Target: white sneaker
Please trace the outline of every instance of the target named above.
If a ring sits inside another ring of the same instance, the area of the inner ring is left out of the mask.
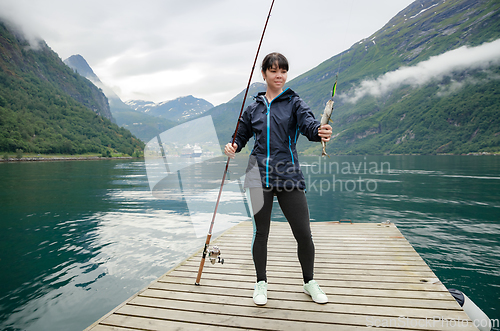
[[[328,302],[328,299],[326,295],[321,289],[318,284],[315,280],[311,280],[306,284],[304,284],[304,292],[309,295],[310,295],[312,299],[314,302],[323,304]]]
[[[257,283],[256,284],[254,289],[253,300],[256,305],[265,305],[267,302],[267,282],[265,281],[261,281]]]

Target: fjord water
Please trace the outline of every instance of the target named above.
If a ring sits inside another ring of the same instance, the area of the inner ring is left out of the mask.
[[[65,162],[0,163],[0,197],[2,209],[0,228],[0,330],[82,330],[197,250],[201,248],[205,239],[196,237],[183,199],[162,200],[154,198],[150,192],[144,163],[140,161],[73,161]],[[350,219],[356,222],[394,222],[447,287],[461,289],[493,319],[499,319],[500,273],[499,266],[500,206],[500,156],[340,156],[331,158],[301,157],[301,163],[308,187],[307,197],[312,221]],[[273,221],[285,221],[276,203],[273,213]]]

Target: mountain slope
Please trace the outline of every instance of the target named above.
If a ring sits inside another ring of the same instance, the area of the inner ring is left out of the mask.
[[[386,25],[369,37],[355,44],[348,50],[329,59],[290,82],[290,86],[298,91],[306,98],[311,99],[313,106],[320,106],[320,100],[326,100],[331,89],[332,80],[336,73],[340,73],[341,83],[337,92],[341,93],[355,84],[366,78],[378,76],[403,66],[411,66],[435,56],[465,45],[477,46],[485,42],[492,41],[500,37],[500,22],[499,3],[490,1],[464,0],[451,1],[437,0],[417,0],[395,16]]]
[[[213,104],[203,99],[196,98],[191,95],[183,97],[180,97],[173,100],[162,102],[157,104],[152,102],[140,100],[130,100],[125,103],[137,111],[140,111],[156,117],[161,117],[173,121],[181,122],[201,115],[209,109],[213,108]]]
[[[109,100],[110,109],[115,120],[116,124],[127,129],[138,138],[146,142],[158,134],[174,126],[177,123],[165,119],[152,116],[136,110],[124,103],[118,95],[109,87],[102,83],[84,58],[80,55],[74,55],[64,60],[64,63],[81,75],[89,80],[102,90]]]
[[[67,65],[80,75],[86,78],[99,88],[101,89],[108,99],[111,111],[113,115],[121,110],[131,110],[131,108],[125,104],[115,92],[110,88],[101,82],[99,78],[94,72],[87,62],[81,55],[77,54],[78,55],[73,55],[63,61]]]
[[[225,145],[231,138],[234,132],[238,118],[239,113],[241,110],[242,103],[245,92],[245,89],[227,103],[225,103],[217,106],[209,110],[201,116],[206,116],[211,115],[214,123],[220,145]],[[265,91],[266,85],[262,83],[254,83],[250,86],[245,103],[245,107],[253,102],[253,98],[258,92]],[[254,142],[250,142],[249,145],[250,150]]]
[[[439,76],[432,76],[432,71],[440,71],[439,67],[429,69],[395,85],[391,79],[403,72],[403,66],[417,68],[419,63],[432,63],[433,57],[466,46],[477,46],[500,38],[500,2],[460,0],[462,1],[422,0],[413,3],[393,18],[381,29],[369,37],[355,44],[348,50],[324,62],[317,67],[291,81],[289,85],[300,94],[319,115],[330,93],[335,74],[339,71],[339,79],[333,124],[335,139],[327,145],[330,153],[345,154],[414,153],[423,154],[446,153],[500,152],[500,129],[497,92],[500,87],[498,76],[499,67],[494,61],[482,67],[467,66],[455,67]],[[367,93],[356,100],[352,96],[363,87],[379,89],[379,93]],[[319,147],[302,142],[300,147],[308,154],[319,154]],[[431,79],[418,83],[424,74],[430,75]]]
[[[68,154],[93,152],[100,153],[110,149],[131,155],[134,151],[143,149],[143,144],[124,129],[120,128],[111,122],[112,118],[107,100],[103,93],[89,81],[76,74],[64,64],[58,56],[42,41],[37,45],[30,45],[23,37],[12,32],[5,24],[0,21],[0,151],[14,151],[19,148],[26,152],[43,153],[68,153]]]
[[[328,98],[337,73],[339,74],[333,118],[334,139],[326,146],[329,154],[366,154],[409,153],[427,154],[448,153],[500,152],[500,107],[497,92],[500,88],[499,71],[496,54],[480,63],[477,58],[484,58],[481,50],[473,48],[481,45],[488,49],[488,44],[500,38],[500,3],[495,1],[459,0],[454,1],[434,0],[417,0],[399,13],[377,32],[287,83],[288,87],[292,88],[305,100],[319,119]],[[213,117],[221,145],[230,140],[242,103],[232,101],[207,111]],[[303,138],[298,142],[298,149],[302,154],[321,155],[320,144],[309,142]]]

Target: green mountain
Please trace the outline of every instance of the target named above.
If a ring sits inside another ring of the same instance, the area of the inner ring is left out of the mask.
[[[326,145],[329,154],[393,154],[406,153],[425,154],[448,153],[500,152],[500,78],[499,54],[490,50],[497,44],[489,44],[500,38],[500,2],[476,0],[417,0],[399,13],[377,32],[286,84],[296,91],[309,105],[318,119],[331,93],[332,86],[338,73],[338,83],[333,117],[334,139]],[[221,144],[225,144],[232,135],[242,102],[229,102],[208,111],[213,117]],[[303,154],[321,155],[320,145],[301,138],[298,147]],[[489,58],[483,58],[487,52],[491,53]],[[334,43],[335,39],[324,41]]]
[[[223,145],[230,141],[236,127],[238,116],[241,110],[243,98],[245,94],[245,89],[227,103],[225,103],[217,106],[205,112],[202,116],[211,115],[215,126],[218,138],[220,144]],[[253,97],[259,92],[266,90],[266,85],[262,83],[254,83],[250,85],[245,102],[245,107],[253,102]],[[253,141],[250,141],[246,148],[252,149]]]
[[[143,142],[147,142],[159,134],[177,125],[177,123],[166,119],[153,116],[133,110],[124,103],[127,108],[111,107],[114,116],[118,125],[130,131]]]
[[[289,86],[298,92],[319,115],[330,94],[335,75],[339,74],[335,109],[332,118],[335,139],[328,144],[327,151],[333,154],[361,154],[406,153],[425,154],[448,153],[500,152],[500,98],[499,61],[480,59],[484,52],[490,52],[488,44],[500,38],[500,2],[461,0],[452,1],[432,0],[420,0],[413,3],[393,18],[383,27],[371,36],[355,44],[348,50],[327,60],[315,68],[291,81]],[[305,153],[319,154],[319,146],[302,144]],[[500,53],[493,51],[491,57],[499,59]],[[481,45],[476,52],[466,52]]]
[[[131,155],[136,151],[143,149],[144,144],[132,135],[129,131],[114,124],[107,99],[99,88],[67,67],[55,53],[42,41],[35,45],[28,43],[23,36],[8,28],[5,23],[0,22],[0,152],[11,152],[21,149],[25,152],[38,153],[58,153],[73,154],[118,152]]]
[[[93,71],[85,59],[80,55],[72,55],[63,62],[76,72],[89,80],[95,85],[102,90],[108,99],[111,112],[116,123],[121,127],[125,128],[130,131],[133,135],[146,142],[158,134],[176,125],[174,121],[156,117],[136,110],[122,101],[118,95],[110,88],[101,82],[97,75]]]

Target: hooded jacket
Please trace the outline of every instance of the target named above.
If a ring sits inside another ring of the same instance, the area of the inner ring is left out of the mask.
[[[259,93],[255,98],[255,102],[247,107],[241,117],[239,127],[236,135],[235,142],[238,146],[237,153],[243,148],[252,136],[255,138],[255,144],[250,156],[245,179],[245,188],[254,187],[297,189],[306,190],[305,181],[299,165],[296,144],[300,133],[304,135],[311,141],[322,141],[318,135],[319,121],[315,119],[313,113],[304,101],[291,89],[288,88],[269,103],[265,96],[265,92]]]

